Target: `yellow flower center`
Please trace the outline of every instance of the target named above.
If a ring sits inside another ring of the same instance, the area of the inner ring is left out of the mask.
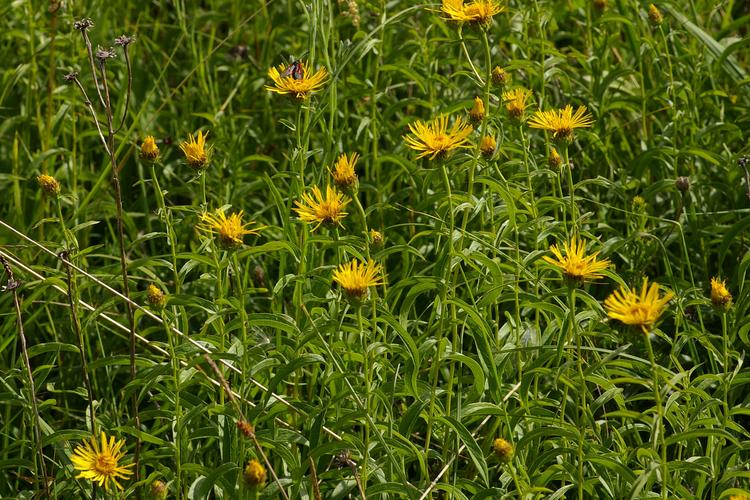
[[[102,475],[111,475],[114,471],[116,467],[117,463],[111,455],[107,454],[98,454],[94,466],[95,471]]]

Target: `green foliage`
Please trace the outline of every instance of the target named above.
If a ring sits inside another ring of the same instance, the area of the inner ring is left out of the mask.
[[[486,28],[447,21],[438,4],[416,4],[407,0],[135,2],[41,2],[36,0],[1,7],[5,63],[0,71],[0,253],[15,279],[0,296],[0,496],[74,498],[107,495],[77,474],[69,458],[75,446],[101,430],[126,442],[124,463],[137,463],[138,474],[122,480],[124,497],[154,493],[154,481],[163,481],[171,498],[723,498],[750,493],[750,393],[743,365],[749,334],[748,241],[750,178],[740,158],[750,154],[747,28],[750,12],[743,2],[661,2],[662,24],[649,23],[648,4],[631,0],[511,0]],[[330,171],[341,153],[359,153],[358,184],[341,225],[305,225],[293,209],[304,192],[333,183]],[[469,138],[470,146],[435,160],[421,159],[403,142],[411,124],[445,115],[466,119],[477,95],[488,111]],[[623,285],[638,290],[645,276],[676,295],[649,334],[608,318],[602,301]],[[136,36],[128,48],[133,87],[128,100],[128,60],[119,46],[105,68],[114,121],[113,155],[122,196],[121,208],[106,147],[108,129],[83,38],[72,24],[90,16],[93,51],[124,33]],[[578,289],[541,258],[576,234],[614,265]],[[267,92],[269,68],[299,60],[330,73],[324,85],[305,100]],[[525,123],[534,112],[568,106],[585,105],[595,120],[566,145]],[[332,280],[333,269],[353,259],[380,263],[385,283],[353,301]],[[203,230],[202,214],[223,207],[261,231],[234,248]],[[505,90],[521,86],[534,92],[522,120],[511,118],[490,73],[498,65],[511,75]],[[188,166],[178,145],[201,129],[213,148],[204,172]],[[726,313],[710,306],[711,277],[724,278],[734,300]],[[252,458],[268,469],[265,484],[251,487],[244,469]],[[161,154],[153,164],[139,150],[146,135],[154,135]],[[36,179],[45,173],[60,183],[60,195],[44,193]],[[500,460],[491,446],[498,436],[512,444],[512,457]],[[485,134],[497,140],[495,155],[482,155],[478,145]],[[553,145],[562,156],[560,167],[548,163]],[[373,245],[370,229],[383,233],[384,245]],[[75,70],[86,97],[66,74]]]

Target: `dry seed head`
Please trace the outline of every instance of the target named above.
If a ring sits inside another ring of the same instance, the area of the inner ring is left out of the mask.
[[[84,18],[74,22],[73,25],[74,29],[83,32],[87,31],[94,26],[94,22],[88,18]]]
[[[690,190],[690,182],[689,177],[683,176],[681,176],[676,179],[675,184],[675,185],[680,192],[684,193]]]
[[[255,431],[254,426],[250,423],[244,420],[238,420],[236,424],[237,428],[247,437],[249,438],[253,436]]]
[[[130,35],[122,35],[114,39],[114,44],[118,46],[125,47],[126,47],[130,44],[135,41],[135,37]]]

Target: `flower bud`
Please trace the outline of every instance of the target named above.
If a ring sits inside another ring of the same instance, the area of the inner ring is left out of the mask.
[[[473,106],[469,113],[470,120],[476,125],[478,123],[483,121],[486,115],[484,103],[480,97],[475,97]]]
[[[153,284],[150,284],[147,289],[147,299],[148,303],[153,309],[158,310],[162,310],[166,305],[167,298],[165,293],[159,288]]]
[[[491,135],[487,135],[482,138],[480,145],[480,151],[482,155],[486,158],[490,158],[494,155],[496,148],[496,142],[495,138]]]
[[[45,174],[40,174],[36,179],[43,192],[48,195],[59,195],[60,191],[60,185],[58,181],[53,177],[49,175]]]
[[[245,468],[243,474],[243,478],[247,486],[251,488],[261,487],[266,482],[266,469],[260,462],[255,459],[251,459]]]
[[[150,135],[145,137],[141,145],[140,149],[141,157],[145,160],[152,162],[156,160],[160,156],[160,151],[157,145],[153,136]]]
[[[726,287],[725,281],[714,277],[715,278],[711,278],[711,289],[710,296],[713,307],[720,312],[727,312],[731,307],[733,297]]]
[[[653,25],[657,26],[662,24],[663,20],[663,15],[653,3],[648,6],[648,16],[649,20]]]
[[[164,482],[159,480],[154,480],[151,484],[148,491],[147,498],[150,500],[166,500],[168,492],[167,486]]]
[[[492,449],[496,456],[499,458],[500,462],[505,464],[510,462],[512,460],[514,452],[512,444],[505,440],[506,439],[498,438],[494,440],[492,445]]]
[[[492,82],[497,86],[501,87],[507,85],[510,81],[510,74],[506,72],[502,67],[496,66],[492,71],[491,78],[492,76]]]

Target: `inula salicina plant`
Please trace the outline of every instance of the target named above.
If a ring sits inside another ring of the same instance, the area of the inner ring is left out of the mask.
[[[750,112],[750,7],[743,1],[527,0],[436,0],[431,3],[376,0],[109,2],[9,2],[0,18],[4,56],[0,97],[0,314],[0,468],[0,498],[275,499],[638,499],[741,499],[750,497],[750,377],[745,361],[750,338]]]

